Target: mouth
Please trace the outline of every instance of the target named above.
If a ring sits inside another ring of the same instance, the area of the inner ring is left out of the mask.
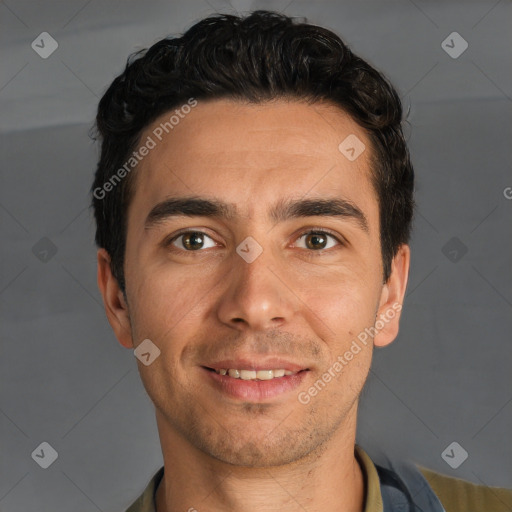
[[[226,376],[235,379],[239,379],[249,381],[265,381],[282,378],[286,376],[295,375],[304,371],[310,371],[306,369],[295,371],[284,369],[273,369],[257,370],[235,369],[231,368],[225,369],[219,369],[206,367],[202,367],[208,370],[216,373],[219,375]]]
[[[200,367],[213,389],[232,399],[248,402],[264,402],[274,398],[288,394],[299,387],[310,371],[310,368],[283,368],[277,367],[273,369],[269,368],[233,368],[226,364],[227,368],[203,366]]]

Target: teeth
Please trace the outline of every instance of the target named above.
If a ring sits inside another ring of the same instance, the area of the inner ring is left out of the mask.
[[[272,370],[261,370],[256,372],[256,378],[260,380],[270,380],[274,378],[274,371]]]
[[[298,373],[287,370],[282,369],[268,370],[257,370],[259,371],[251,370],[223,369],[216,369],[215,372],[221,375],[228,375],[233,378],[239,378],[243,380],[270,380],[274,378],[279,378],[285,376],[290,375]]]
[[[257,373],[256,371],[244,370],[240,370],[240,378],[243,380],[251,380],[256,379]]]

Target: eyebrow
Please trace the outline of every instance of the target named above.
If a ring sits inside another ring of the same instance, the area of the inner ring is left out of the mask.
[[[341,218],[353,221],[363,230],[369,233],[368,222],[363,212],[354,204],[346,199],[338,198],[313,198],[309,199],[292,199],[280,200],[270,209],[269,216],[276,223],[285,221],[290,219],[317,216]],[[160,223],[174,217],[185,216],[191,217],[195,216],[232,220],[237,216],[237,209],[235,203],[227,203],[217,200],[191,196],[191,197],[169,198],[159,203],[152,208],[145,220],[145,229],[148,230]]]

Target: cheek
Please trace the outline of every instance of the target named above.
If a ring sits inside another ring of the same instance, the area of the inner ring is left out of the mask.
[[[310,310],[325,322],[326,326],[330,328],[331,334],[342,338],[347,335],[357,334],[357,330],[372,324],[378,303],[380,291],[380,287],[376,284],[377,280],[364,275],[360,275],[353,272],[346,271],[342,272],[332,272],[306,276],[303,272],[301,278],[294,286],[302,300],[304,312]]]
[[[206,281],[197,278],[191,279],[184,273],[172,272],[170,268],[152,268],[148,266],[140,269],[137,278],[133,279],[129,298],[131,315],[133,327],[138,336],[153,338],[157,340],[173,336],[173,332],[190,318],[194,316],[195,310],[205,298]]]
[[[357,396],[364,384],[372,360],[373,339],[369,333],[374,324],[378,298],[378,287],[369,283],[361,283],[359,279],[338,276],[338,279],[333,279],[320,286],[304,290],[304,304],[308,305],[303,310],[307,318],[306,322],[318,338],[323,340],[327,356],[317,377],[324,382],[336,382],[330,387],[334,395],[346,396],[347,390],[351,390],[349,395]]]
[[[173,353],[180,351],[190,337],[203,326],[208,312],[226,285],[226,272],[214,261],[207,261],[203,264],[185,265],[161,259],[155,262],[141,258],[136,264],[132,264],[131,288],[129,292],[130,313],[133,329],[139,341],[148,338],[167,348],[171,346]]]
[[[366,380],[371,363],[373,348],[372,337],[368,334],[374,323],[376,303],[374,297],[364,296],[365,289],[357,288],[347,288],[342,292],[334,290],[330,294],[325,293],[318,296],[318,309],[321,313],[323,322],[329,328],[317,333],[324,340],[328,354],[327,360],[316,378],[329,385],[332,395],[329,400],[342,404],[349,398],[355,399],[359,394]]]
[[[190,338],[201,324],[198,320],[198,312],[206,299],[198,283],[164,270],[155,270],[145,267],[138,280],[133,282],[130,303],[131,322],[136,345],[146,339],[150,339],[160,350],[159,356],[148,366],[139,365],[140,375],[148,394],[164,410],[167,402],[175,400],[185,390],[189,394],[196,384],[189,377],[182,364],[182,357]]]

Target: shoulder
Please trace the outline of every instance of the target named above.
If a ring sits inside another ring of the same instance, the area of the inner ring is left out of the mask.
[[[164,467],[162,466],[153,476],[140,496],[130,506],[125,512],[155,512],[156,508],[155,499],[156,501],[156,491],[161,480],[162,480],[164,472]]]
[[[512,489],[507,489],[496,487],[489,487],[485,485],[480,485],[432,471],[426,468],[419,466],[418,468],[427,481],[447,512],[508,512],[512,511]]]

